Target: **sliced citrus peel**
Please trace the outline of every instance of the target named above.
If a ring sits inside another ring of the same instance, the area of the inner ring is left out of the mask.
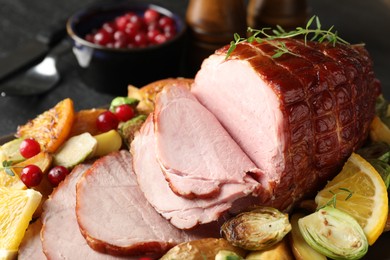
[[[370,245],[374,243],[383,232],[388,216],[388,196],[386,187],[379,173],[367,161],[357,154],[353,153],[345,164],[341,172],[332,180],[327,184],[325,188],[318,193],[315,200],[319,208],[323,207],[333,200],[335,201],[334,206],[338,209],[343,211],[355,218],[362,227]]]
[[[17,251],[22,239],[35,211],[40,203],[42,196],[40,193],[32,189],[20,190],[4,187],[0,187],[0,205],[1,209],[0,214],[0,256],[4,259],[10,259]]]

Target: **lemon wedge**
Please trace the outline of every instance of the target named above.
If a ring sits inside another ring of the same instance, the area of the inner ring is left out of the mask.
[[[23,238],[26,230],[30,222],[35,211],[40,203],[42,196],[40,193],[32,189],[21,190],[4,187],[0,187],[0,209],[1,207],[0,216],[0,259],[11,259],[14,257]]]
[[[356,219],[363,229],[364,232],[370,245],[372,245],[382,233],[385,226],[388,215],[388,196],[386,187],[381,177],[375,169],[367,161],[357,154],[353,153],[345,164],[341,172],[332,180],[327,184],[325,188],[318,193],[315,200],[319,208],[331,202],[336,208],[349,214]]]

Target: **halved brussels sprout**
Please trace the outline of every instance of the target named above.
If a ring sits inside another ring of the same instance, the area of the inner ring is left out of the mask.
[[[242,213],[224,223],[221,228],[222,234],[229,242],[236,246],[249,250],[264,250],[274,245],[282,240],[287,233],[292,229],[288,219],[288,215],[281,212],[276,209],[268,207],[260,207],[250,211]]]
[[[298,220],[299,228],[305,240],[309,245],[322,254],[334,259],[350,259],[350,260],[362,258],[368,251],[368,242],[363,230],[356,220],[348,214],[342,211],[332,207],[324,207],[316,212]]]

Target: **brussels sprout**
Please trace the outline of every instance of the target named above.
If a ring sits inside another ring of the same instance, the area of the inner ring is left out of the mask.
[[[360,259],[367,253],[368,247],[368,242],[362,228],[354,218],[340,210],[329,206],[298,220],[299,228],[306,242],[317,251],[333,259]]]
[[[109,110],[113,112],[114,110],[115,112],[115,108],[121,105],[126,104],[134,107],[135,108],[138,104],[139,102],[140,101],[134,98],[128,97],[117,97],[112,100],[110,105]]]
[[[292,229],[288,219],[288,215],[280,212],[276,209],[268,207],[260,207],[251,211],[245,212],[240,214],[224,223],[221,228],[222,234],[229,242],[236,246],[249,250],[263,250],[272,246],[281,241],[286,234]]]

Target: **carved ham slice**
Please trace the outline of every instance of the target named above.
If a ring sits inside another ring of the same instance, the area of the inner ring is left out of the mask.
[[[255,165],[230,136],[213,114],[200,104],[190,91],[186,87],[178,85],[171,85],[164,88],[157,97],[154,114],[155,140],[156,157],[171,188],[176,194],[188,198],[210,198],[220,194],[221,187],[226,184],[245,184],[245,179],[249,172],[260,180],[262,175]],[[269,189],[268,184],[264,182],[266,186],[264,189]]]
[[[75,167],[71,173],[67,177],[54,191],[50,197],[45,203],[42,218],[43,227],[41,233],[43,251],[48,259],[66,259],[70,260],[77,259],[92,259],[103,260],[120,259],[122,258],[103,254],[91,249],[82,235],[80,231],[75,212],[76,200],[76,184],[81,175],[91,166],[86,164],[82,164]],[[98,208],[99,204],[94,206]]]
[[[247,176],[244,183],[233,183],[223,185],[218,196],[210,199],[187,199],[174,193],[170,188],[157,161],[155,151],[155,140],[153,120],[152,114],[149,116],[134,140],[132,144],[131,150],[134,155],[133,160],[134,171],[137,175],[138,184],[147,199],[160,214],[169,220],[175,226],[182,229],[189,229],[201,224],[212,222],[218,220],[221,215],[232,207],[235,201],[241,198],[246,198],[253,190],[257,184],[251,177]]]
[[[36,221],[29,225],[27,229],[23,239],[19,247],[18,254],[18,260],[32,260],[30,259],[42,260],[46,259],[46,257],[43,252],[40,234],[42,226],[42,223],[40,219],[36,220]]]
[[[132,159],[129,152],[123,150],[119,152],[108,155],[97,160],[78,182],[77,187],[77,198],[76,209],[77,219],[81,230],[89,245],[96,250],[114,255],[146,256],[147,255],[160,256],[177,244],[207,236],[218,236],[218,226],[208,232],[204,230],[184,231],[174,227],[163,217],[157,213],[153,207],[149,205],[137,184],[136,177],[132,169]]]

